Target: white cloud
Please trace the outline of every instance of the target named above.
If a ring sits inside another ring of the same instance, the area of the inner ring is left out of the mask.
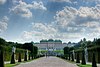
[[[60,2],[72,2],[69,0],[51,0],[49,1]]]
[[[67,7],[69,6],[64,7],[64,9],[60,11],[58,11],[56,12],[56,16],[54,16],[55,21],[51,23],[47,24],[43,23],[32,23],[32,29],[33,29],[32,31],[28,31],[24,32],[22,36],[24,36],[23,38],[24,40],[27,39],[27,41],[30,40],[34,40],[32,41],[37,40],[35,41],[39,40],[38,41],[42,39],[47,39],[51,38],[56,39],[60,39],[64,41],[68,41],[69,40],[74,41],[72,40],[76,41],[82,38],[86,37],[88,39],[92,39],[96,37],[99,37],[100,36],[99,32],[100,34],[100,6],[99,4],[94,7],[81,7],[78,9],[77,9],[73,7]],[[32,8],[32,6],[29,7]],[[57,0],[53,0],[55,1]],[[60,1],[62,0],[58,0]]]
[[[38,2],[34,1],[30,4],[27,4],[27,3],[20,0],[21,1],[14,1],[14,3],[17,2],[19,3],[15,5],[17,6],[14,5],[10,10],[10,12],[14,12],[14,13],[22,16],[23,17],[29,18],[33,16],[32,15],[31,9],[38,9],[43,10],[47,10],[45,6],[44,8],[43,2]]]
[[[0,0],[0,4],[2,4],[6,3],[7,0]]]
[[[63,27],[69,25],[69,23],[71,23],[74,19],[77,14],[77,10],[76,9],[72,7],[66,7],[68,6],[64,7],[64,9],[56,13],[56,16],[54,17],[58,25],[62,26]]]
[[[32,29],[34,30],[28,31],[24,31],[22,35],[21,34],[22,41],[33,41],[31,40],[36,41],[40,41],[42,39],[50,39],[51,38],[56,39],[60,39],[64,41],[66,41],[66,39],[72,39],[70,40],[82,37],[78,34],[80,33],[75,33],[73,36],[73,33],[67,33],[59,32],[58,29],[57,29],[51,24],[47,24],[49,25],[42,23],[32,23]],[[81,35],[82,35],[82,34],[81,33]]]
[[[95,34],[92,34],[93,32],[97,33],[97,34],[100,33],[100,29],[99,31],[100,27],[100,21],[99,23],[100,19],[100,6],[98,5],[94,6],[96,7],[81,7],[78,9],[77,9],[73,7],[67,7],[69,6],[65,7],[64,8],[64,9],[60,11],[57,12],[55,18],[54,16],[55,22],[54,24],[55,26],[58,30],[59,31],[62,33],[66,33],[66,36],[67,34],[70,38],[70,34],[72,34],[71,37],[73,37],[75,33],[82,37],[85,37],[88,33],[89,35],[90,33],[92,37],[90,38],[95,37],[97,37],[97,35]],[[67,36],[66,38],[68,38]]]
[[[79,11],[77,12],[79,12],[79,16],[84,17],[90,17],[96,19],[100,19],[100,5],[95,6],[97,7],[90,7],[92,8],[86,7],[80,7]]]
[[[25,40],[25,41],[33,39],[32,38],[33,33],[31,32],[24,31],[22,34],[21,38]]]
[[[45,8],[43,2],[39,2],[33,1],[32,4],[32,8],[35,9],[47,10],[46,6]]]
[[[39,31],[40,32],[44,32],[48,34],[49,32],[49,34],[53,32],[53,33],[57,31],[52,27],[51,23],[50,25],[41,23],[32,23],[33,30]]]
[[[8,25],[8,23],[7,23],[9,19],[7,16],[5,16],[1,19],[0,24],[0,33],[6,30]]]

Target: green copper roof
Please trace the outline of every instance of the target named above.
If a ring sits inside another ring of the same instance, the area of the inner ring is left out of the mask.
[[[50,42],[51,42],[55,41],[52,39],[47,40]]]
[[[42,40],[39,42],[49,42],[46,40]]]
[[[63,42],[60,40],[55,40],[55,42]]]
[[[39,42],[63,42],[60,40],[56,40],[51,39],[47,40],[42,40]]]

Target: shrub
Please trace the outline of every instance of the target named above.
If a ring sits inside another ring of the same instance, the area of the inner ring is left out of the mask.
[[[29,52],[29,58],[28,58],[30,61],[30,57],[31,57]]]
[[[70,59],[70,52],[69,54],[69,61]]]
[[[19,62],[21,62],[21,53],[19,53],[18,63]]]
[[[0,46],[0,67],[4,67],[4,62],[3,57],[4,59],[3,54],[3,47]]]
[[[27,52],[25,50],[25,54],[24,61],[27,61]]]
[[[96,61],[95,58],[95,53],[93,53],[92,62],[92,67],[97,67]]]
[[[74,61],[74,55],[72,53],[72,61]]]
[[[80,63],[80,59],[79,54],[77,51],[76,62],[76,63]]]
[[[15,64],[15,60],[14,53],[13,51],[11,58],[11,64]]]
[[[82,63],[80,64],[86,65],[85,57],[84,52],[83,50],[82,55]]]

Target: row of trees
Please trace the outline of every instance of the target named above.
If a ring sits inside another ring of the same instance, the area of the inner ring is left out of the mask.
[[[32,54],[33,58],[35,58],[38,52],[38,48],[35,46],[34,46],[32,42],[30,43],[25,43],[23,44],[19,43],[15,42],[17,43],[12,42],[8,42],[6,41],[2,38],[0,38],[0,45],[3,46],[8,46],[13,47],[14,45],[14,47],[23,49],[31,51],[31,56]]]
[[[39,49],[35,46],[34,46],[32,42],[28,43],[24,43],[24,44],[19,43],[15,42],[17,43],[12,42],[8,42],[6,41],[2,38],[0,38],[0,66],[3,67],[4,67],[4,60],[3,56],[4,58],[3,54],[4,50],[3,47],[8,47],[6,48],[12,47],[21,48],[19,49],[24,49],[25,50],[24,61],[27,61],[27,49],[29,52],[29,61],[31,56],[32,59],[37,58],[38,50]],[[13,52],[12,51],[11,60],[11,64],[15,63],[15,55],[14,57],[15,53]],[[21,56],[21,52],[19,52],[18,62],[21,62],[21,58],[22,60]]]
[[[72,50],[75,48],[72,47],[64,47],[64,56],[57,56],[67,60],[75,61],[74,59],[76,59],[76,64],[77,63],[80,63],[80,56],[78,52],[76,52],[76,58],[75,57],[73,54]],[[92,60],[92,67],[97,67],[95,56],[95,53],[93,51]],[[81,63],[82,65],[86,65],[85,54],[84,49],[82,52],[82,58]]]
[[[94,39],[93,41],[88,40],[87,42],[86,38],[84,38],[80,40],[74,47],[75,49],[80,48],[82,48],[89,47],[87,48],[91,47],[100,46],[100,37],[99,39],[95,38]]]
[[[70,61],[70,58],[73,62],[74,60],[73,50],[78,50],[76,49],[80,50],[78,49],[82,50],[81,53],[82,57],[81,58],[82,61],[81,64],[84,64],[85,66],[86,62],[85,53],[84,49],[89,48],[90,49],[91,48],[100,46],[100,39],[93,38],[95,39],[92,41],[87,41],[85,38],[83,39],[75,45],[72,47],[68,47],[68,46],[64,48],[64,54],[63,58],[65,59],[69,59]],[[92,51],[92,67],[97,67],[95,55],[94,51]],[[76,63],[80,63],[80,59],[80,55],[79,52],[74,53],[76,54],[75,57],[76,55],[75,60],[76,58]]]

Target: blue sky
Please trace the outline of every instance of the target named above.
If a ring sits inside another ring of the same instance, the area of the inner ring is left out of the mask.
[[[99,38],[100,36],[100,0],[0,0],[0,36],[8,41],[21,42],[21,43],[33,41],[35,42],[39,42],[42,39],[51,39],[49,38],[56,39],[60,39],[64,42],[72,41],[73,42],[77,42],[81,40],[79,39],[86,38],[89,40],[93,40],[93,38]]]

